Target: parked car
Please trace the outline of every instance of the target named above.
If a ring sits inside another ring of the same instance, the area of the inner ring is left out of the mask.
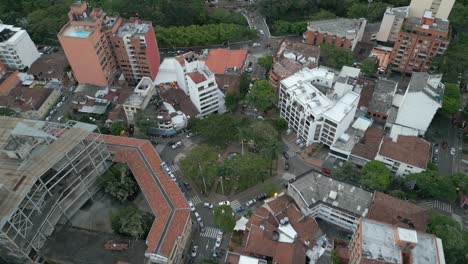
[[[241,206],[235,209],[235,213],[240,213],[244,211],[245,211],[245,207]]]
[[[186,138],[190,138],[194,136],[195,134],[193,132],[189,132],[188,134],[187,132]]]
[[[264,35],[264,31],[262,30],[258,31],[260,32],[260,34]]]
[[[284,152],[282,153],[284,158],[287,160],[289,159],[289,156],[287,152]]]
[[[194,211],[196,212],[194,213],[197,221],[200,222],[202,221],[201,216],[197,213],[199,212]]]
[[[219,201],[219,206],[223,206],[224,205],[229,206],[230,204],[230,202],[228,201],[221,201],[220,203]]]
[[[183,184],[186,190],[191,190],[191,187],[189,183],[185,182],[183,182]]]
[[[67,98],[67,96],[63,96],[61,100],[63,102],[65,102]]]
[[[50,121],[51,120],[51,116],[47,116],[45,120],[46,121]]]
[[[263,194],[259,194],[256,199],[260,201],[263,200],[264,200],[268,197],[266,193],[261,193]]]
[[[285,163],[284,170],[288,171],[289,169],[289,163],[286,161]]]
[[[456,151],[454,147],[452,147],[450,151],[451,156],[452,155],[455,155],[456,153]]]
[[[204,203],[204,207],[211,209],[213,209],[213,204],[211,203]]]
[[[172,149],[176,149],[182,146],[182,142],[180,141],[178,141],[170,147],[172,147]]]
[[[191,253],[191,257],[195,258],[197,254],[198,248],[198,246],[196,245],[194,246],[193,247]]]
[[[175,175],[171,172],[168,173],[170,178],[172,179],[170,180],[176,181],[176,179]]]
[[[65,119],[63,118],[65,117],[62,116],[58,117],[57,121],[60,122],[61,122]]]
[[[260,45],[260,43],[253,43],[253,45],[251,46],[255,47],[259,47]]]
[[[56,106],[56,108],[60,108],[63,104],[63,102],[59,102]]]
[[[251,199],[253,200],[248,200],[250,201],[246,202],[245,206],[246,204],[246,207],[249,207],[255,204],[256,203],[256,199]]]
[[[218,235],[216,239],[215,246],[217,248],[221,246],[222,238],[223,237]]]
[[[329,175],[333,174],[332,173],[331,170],[326,168],[322,168],[321,171],[326,174]]]
[[[191,211],[194,212],[195,210],[195,209],[194,205],[192,201],[188,201],[188,204]]]
[[[50,116],[54,116],[55,115],[57,111],[54,109],[49,113]]]
[[[175,144],[175,142],[174,141],[170,141],[166,144],[169,146],[171,146]]]

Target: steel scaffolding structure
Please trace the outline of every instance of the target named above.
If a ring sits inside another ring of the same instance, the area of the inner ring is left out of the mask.
[[[0,117],[0,250],[1,254],[0,263],[4,261],[8,263],[25,263],[29,261],[40,262],[36,257],[48,236],[52,233],[56,224],[68,220],[99,188],[97,179],[110,165],[110,154],[99,133],[92,133],[97,127],[93,125],[71,122],[64,124],[58,124],[40,121],[26,120],[8,117]]]

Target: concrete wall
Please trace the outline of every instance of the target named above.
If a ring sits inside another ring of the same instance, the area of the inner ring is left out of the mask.
[[[393,24],[395,20],[395,15],[393,14],[385,13],[381,23],[380,28],[376,36],[376,37],[378,41],[387,42],[389,39],[390,33],[393,26]]]
[[[383,162],[395,175],[401,177],[401,176],[405,176],[409,174],[423,172],[421,171],[425,171],[425,169],[410,165],[403,162],[397,161],[387,157],[377,154],[376,158],[374,159]]]

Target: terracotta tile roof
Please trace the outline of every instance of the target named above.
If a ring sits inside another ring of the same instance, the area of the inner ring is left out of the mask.
[[[62,49],[59,50],[59,51],[48,54],[43,54],[33,63],[28,71],[28,74],[32,74],[37,80],[48,79],[53,78],[62,79],[66,74],[64,70],[67,65],[69,64],[67,59]]]
[[[198,110],[192,102],[189,96],[181,89],[176,84],[174,87],[171,85],[163,84],[158,87],[161,98],[166,102],[170,104],[177,110],[179,110],[191,117],[195,117],[199,114]]]
[[[6,106],[13,109],[21,111],[26,111],[35,110],[39,109],[49,96],[52,93],[53,89],[41,88],[33,88],[23,87],[19,84],[12,89],[6,94],[0,96],[0,106]]]
[[[367,217],[367,218],[383,222],[405,228],[415,229],[419,231],[425,232],[428,222],[428,210],[406,201],[398,199],[380,192],[375,192]]]
[[[202,82],[205,81],[206,81],[206,77],[201,73],[197,71],[193,71],[195,72],[191,72],[187,74],[192,80],[193,82],[197,84]]]
[[[216,82],[218,86],[224,93],[229,92],[234,92],[239,93],[240,77],[239,75],[227,74],[216,74],[215,76]],[[223,88],[227,85],[227,89]]]
[[[429,160],[429,156],[430,144],[426,141],[418,137],[414,136],[405,136],[399,135],[395,143],[391,138],[384,138],[383,142],[381,146],[379,154],[386,157],[414,166],[425,169]]]
[[[368,128],[363,137],[353,148],[351,153],[356,156],[364,158],[369,160],[373,160],[376,156],[379,149],[380,144],[384,134],[383,130],[376,128],[370,127],[372,128]]]
[[[206,60],[206,65],[213,73],[218,74],[224,74],[226,69],[233,68],[235,67],[239,69],[243,67],[247,54],[247,50],[240,50],[218,49],[213,49],[209,51],[208,56]]]
[[[186,201],[182,193],[175,183],[165,174],[160,166],[161,160],[149,141],[131,138],[103,135],[103,142],[106,143],[110,151],[114,153],[114,161],[117,162],[127,163],[132,171],[143,193],[155,216],[155,220],[146,239],[148,247],[146,253],[155,253],[168,258],[177,239],[185,229],[186,225],[190,225],[190,212]]]

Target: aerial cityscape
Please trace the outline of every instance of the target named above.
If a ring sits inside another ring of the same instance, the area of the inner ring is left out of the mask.
[[[463,117],[468,116],[468,0],[31,0],[0,0],[0,264],[218,264],[468,264],[468,127]]]

